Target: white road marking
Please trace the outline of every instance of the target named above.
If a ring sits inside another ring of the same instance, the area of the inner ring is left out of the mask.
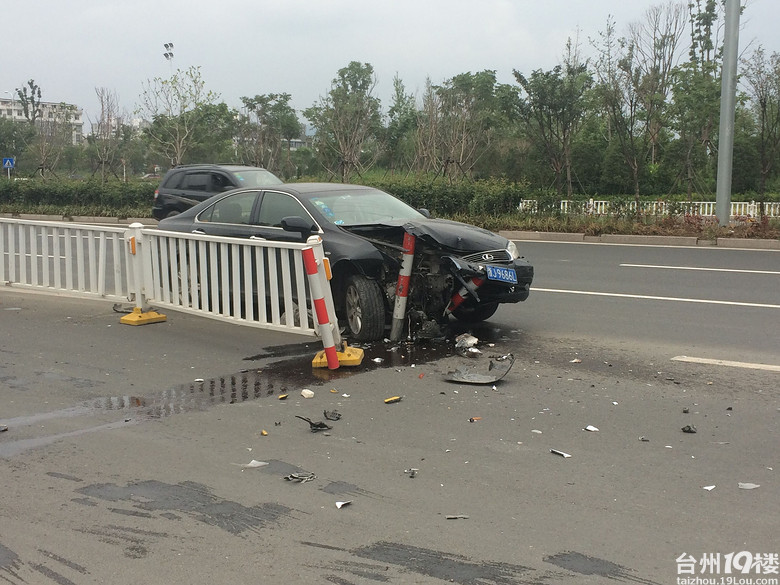
[[[763,370],[767,371],[780,372],[780,365],[774,365],[755,363],[732,361],[716,359],[702,358],[683,356],[675,356],[670,360],[684,362],[711,365],[716,365],[742,368]]]
[[[760,308],[780,309],[780,305],[775,304],[755,303],[706,299],[700,299],[669,297],[616,293],[612,293],[589,291],[583,291],[559,289],[551,289],[532,287],[531,292],[546,292],[593,296],[598,296],[652,300],[683,302],[694,303],[738,306]]]
[[[710,268],[702,267],[675,266],[661,265],[628,264],[626,264],[628,263],[619,264],[620,267],[651,268],[656,269],[669,269],[680,270],[703,271],[724,272],[737,273],[760,274],[780,275],[780,271],[751,270],[743,269]]]

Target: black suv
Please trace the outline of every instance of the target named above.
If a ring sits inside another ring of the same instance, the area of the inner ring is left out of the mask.
[[[152,215],[157,220],[176,215],[215,195],[231,189],[259,187],[282,184],[281,180],[272,173],[262,168],[249,166],[237,165],[196,164],[178,166],[168,171],[155,192]]]

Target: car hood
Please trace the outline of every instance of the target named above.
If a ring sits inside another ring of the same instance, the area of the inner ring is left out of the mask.
[[[396,240],[400,242],[403,232],[407,232],[423,240],[429,245],[437,247],[461,254],[493,250],[506,249],[508,242],[506,238],[482,228],[468,224],[444,219],[427,219],[410,221],[403,223],[389,223],[344,227],[345,230],[369,239],[390,240]]]

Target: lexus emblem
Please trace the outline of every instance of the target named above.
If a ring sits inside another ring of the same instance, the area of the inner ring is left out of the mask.
[[[494,260],[494,256],[492,254],[486,253],[484,254],[482,254],[481,258],[486,261],[490,261]]]

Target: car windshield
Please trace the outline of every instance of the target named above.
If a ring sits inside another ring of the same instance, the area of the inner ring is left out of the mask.
[[[234,174],[239,182],[238,187],[243,188],[259,187],[282,184],[284,182],[281,180],[272,173],[264,169],[246,169],[248,170],[235,171]]]
[[[393,222],[424,219],[423,214],[388,193],[373,189],[360,190],[362,191],[332,192],[319,194],[311,198],[311,202],[326,219],[337,225],[346,226],[352,226],[366,224],[377,224],[389,221]]]

